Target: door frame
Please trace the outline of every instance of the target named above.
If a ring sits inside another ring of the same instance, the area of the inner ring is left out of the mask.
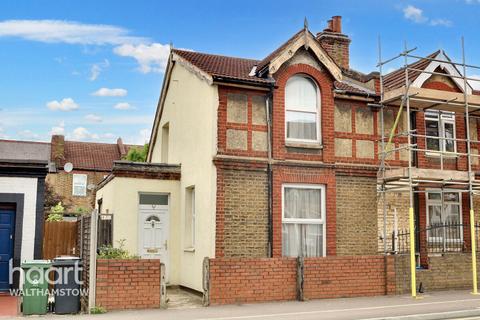
[[[167,256],[167,261],[162,261],[160,258],[160,262],[164,264],[167,271],[170,263],[170,251],[171,243],[170,239],[171,235],[170,229],[171,207],[171,194],[166,192],[137,192],[137,231],[138,235],[137,239],[138,243],[137,246],[138,254],[142,259],[143,249],[143,219],[140,208],[140,194],[155,195],[166,195],[168,200],[167,210],[168,226],[167,225],[168,233],[167,246],[168,246],[166,254]],[[168,272],[166,271],[165,277],[168,283]]]
[[[24,205],[24,199],[25,197],[23,193],[0,193],[0,204],[6,205],[15,206],[14,229],[14,237],[13,260],[13,267],[20,267],[23,236],[23,227]],[[15,273],[13,279],[13,288],[19,288],[20,278],[18,273]],[[35,243],[35,248],[39,244]]]
[[[14,204],[12,204],[0,203],[0,210],[9,211],[11,216],[10,217],[10,223],[9,221],[11,232],[11,247],[8,252],[9,257],[8,261],[9,267],[10,265],[10,261],[15,258],[14,257],[15,244],[16,218],[16,209]],[[9,288],[5,290],[11,289],[12,284],[9,284]],[[10,274],[8,274],[7,283],[10,278]],[[0,292],[2,291],[0,288]]]

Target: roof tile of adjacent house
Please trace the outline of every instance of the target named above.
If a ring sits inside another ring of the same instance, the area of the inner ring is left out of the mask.
[[[57,168],[63,168],[64,164],[68,162],[72,163],[74,169],[105,171],[111,171],[114,161],[121,160],[123,156],[127,153],[129,149],[137,146],[131,145],[124,145],[119,137],[116,144],[87,142],[69,141],[65,141],[62,136],[52,136],[52,161],[55,161]]]
[[[387,90],[396,89],[405,86],[405,68],[401,68],[391,72],[384,76],[384,80],[383,84]],[[426,59],[422,59],[408,65],[409,68],[415,68],[413,69],[423,70],[430,64],[431,60]],[[414,82],[421,73],[420,71],[409,71],[408,73],[409,81],[410,83]],[[441,52],[439,50],[427,56],[426,58],[434,58]]]

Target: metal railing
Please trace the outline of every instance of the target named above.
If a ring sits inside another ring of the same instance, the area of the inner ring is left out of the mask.
[[[442,224],[434,224],[427,227],[415,230],[416,252],[425,253],[465,252],[470,251],[471,244],[470,241],[470,225],[466,224],[450,223],[444,223]],[[398,254],[406,253],[410,252],[409,242],[410,240],[410,233],[408,229],[395,231],[391,235],[392,239],[392,244],[391,253]],[[475,230],[477,247],[477,251],[479,251],[479,237],[480,225],[478,222],[475,226]]]

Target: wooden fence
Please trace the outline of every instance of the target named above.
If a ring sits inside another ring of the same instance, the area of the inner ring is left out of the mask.
[[[48,222],[46,221],[44,225],[43,254],[43,259],[52,259],[61,255],[69,255],[78,256],[77,239],[77,222],[64,221]]]

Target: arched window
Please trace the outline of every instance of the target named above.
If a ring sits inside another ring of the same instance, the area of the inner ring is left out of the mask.
[[[287,82],[285,90],[285,104],[286,112],[285,116],[286,126],[286,137],[287,141],[300,142],[320,142],[320,126],[319,122],[320,98],[319,89],[313,80],[306,76],[297,75],[290,78]]]

